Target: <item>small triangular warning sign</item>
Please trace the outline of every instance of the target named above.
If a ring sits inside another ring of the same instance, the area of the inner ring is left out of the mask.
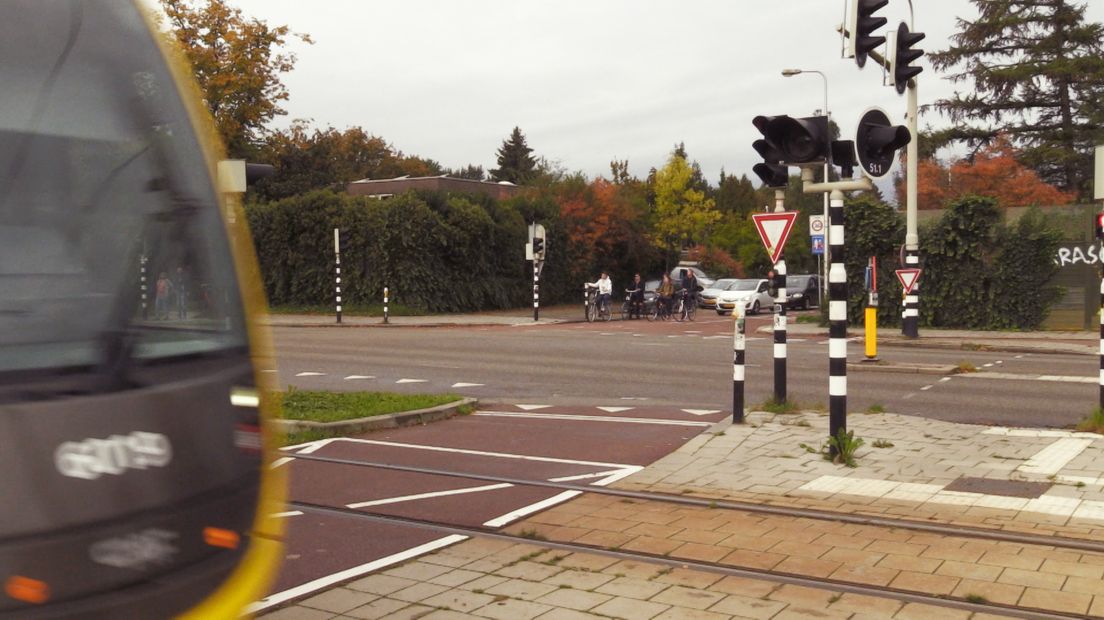
[[[895,271],[896,274],[901,284],[905,294],[909,294],[916,284],[922,272],[922,269],[900,269]]]
[[[796,220],[799,212],[778,212],[772,213],[751,214],[757,230],[770,258],[771,263],[777,263]]]

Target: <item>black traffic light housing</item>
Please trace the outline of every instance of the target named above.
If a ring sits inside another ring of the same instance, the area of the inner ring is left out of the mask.
[[[921,73],[923,68],[911,65],[924,54],[923,50],[914,48],[915,45],[925,38],[925,34],[921,32],[910,32],[908,25],[902,22],[899,26],[890,62],[890,74],[897,92],[902,95],[905,91],[908,81]]]
[[[885,43],[885,37],[873,33],[886,24],[888,19],[873,15],[888,4],[889,0],[852,0],[852,4],[849,19],[848,28],[851,39],[851,46],[854,52],[855,61],[860,68],[865,65],[868,53]]]
[[[1104,240],[1104,212],[1095,214],[1095,235],[1098,240]]]
[[[892,126],[885,112],[873,107],[861,116],[856,136],[856,152],[859,163],[865,174],[874,178],[881,178],[888,174],[895,158],[897,150],[907,145],[911,140],[911,134],[906,126]]]
[[[770,117],[758,116],[752,121],[756,128],[763,134],[765,139],[754,143],[753,147],[765,157],[779,157],[778,161],[784,164],[791,165],[827,162],[830,155],[828,120],[826,116],[795,118],[784,115]],[[773,163],[769,158],[768,163]]]
[[[270,177],[275,174],[275,170],[273,166],[269,164],[251,163],[246,163],[246,181],[247,185],[252,185],[261,179]]]
[[[766,129],[770,122],[777,117],[756,116],[752,123],[763,134],[765,138],[754,141],[752,147],[764,158],[763,162],[753,166],[753,171],[761,180],[766,187],[778,188],[787,186],[789,181],[788,168],[781,164],[783,157],[781,150],[773,143],[766,138]]]
[[[532,249],[534,258],[543,258],[544,250],[544,239],[540,237],[533,237],[532,242]]]
[[[841,168],[841,178],[848,179],[852,178],[854,172],[854,168],[857,163],[855,152],[855,145],[854,141],[848,140],[834,140],[831,143],[832,164]],[[825,178],[825,183],[829,180]]]

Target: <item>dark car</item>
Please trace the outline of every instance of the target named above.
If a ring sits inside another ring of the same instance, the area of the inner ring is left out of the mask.
[[[804,274],[790,275],[786,276],[787,300],[787,308],[792,309],[806,309],[820,306],[820,283],[818,275]]]

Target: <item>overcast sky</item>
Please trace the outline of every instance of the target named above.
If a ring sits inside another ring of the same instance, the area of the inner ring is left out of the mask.
[[[631,173],[641,177],[664,163],[674,144],[681,141],[714,185],[722,168],[729,174],[749,174],[758,157],[749,145],[759,136],[750,123],[757,114],[809,115],[822,106],[825,86],[818,74],[781,77],[784,67],[823,71],[828,79],[828,108],[848,139],[863,111],[872,106],[883,107],[891,118],[904,123],[906,99],[882,84],[882,70],[871,62],[861,71],[851,59],[842,59],[836,25],[844,20],[844,0],[687,0],[683,2],[635,0],[229,0],[250,16],[312,36],[314,46],[292,41],[289,46],[299,57],[295,70],[283,78],[291,96],[275,126],[285,126],[293,119],[309,119],[317,126],[361,126],[406,153],[431,158],[450,168],[471,164],[495,167],[495,151],[515,125],[521,128],[534,152],[572,171],[608,176],[610,159],[628,159]],[[968,0],[925,0],[917,2],[916,29],[928,35],[919,47],[930,50],[947,48],[958,16],[972,18],[977,14]],[[935,75],[926,63],[918,85],[921,105],[951,94],[956,87]],[[894,27],[909,15],[907,0],[892,0],[882,12]],[[1104,21],[1104,2],[1093,1],[1087,12],[1092,21]],[[921,125],[943,126],[947,121],[933,114],[921,117]]]

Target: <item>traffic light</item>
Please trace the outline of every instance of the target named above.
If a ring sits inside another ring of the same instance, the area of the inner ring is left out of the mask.
[[[857,164],[855,153],[855,145],[854,141],[848,140],[835,140],[831,142],[832,164],[841,168],[841,178],[846,179],[852,178],[854,166]],[[825,183],[829,180],[825,178]]]
[[[847,31],[850,33],[848,48],[849,56],[854,56],[857,64],[860,68],[864,66],[869,52],[885,43],[885,37],[873,33],[887,23],[887,19],[883,17],[875,17],[874,13],[886,6],[889,0],[852,0]]]
[[[534,259],[543,259],[544,255],[544,238],[538,237],[534,237],[532,240],[532,247]]]
[[[764,139],[754,141],[752,147],[763,157],[764,162],[755,165],[752,170],[761,180],[766,187],[784,187],[788,185],[788,172],[787,167],[781,164],[783,157],[780,149],[766,138],[765,128],[774,117],[757,116],[753,121],[754,126],[764,135]]]
[[[827,116],[797,118],[782,115],[773,117],[757,116],[752,122],[764,136],[764,140],[752,144],[765,158],[777,156],[779,163],[790,165],[827,162],[830,155],[830,141]],[[777,163],[768,159],[766,163]]]
[[[1095,217],[1095,233],[1097,239],[1104,240],[1104,212],[1100,213],[1097,213]]]
[[[873,178],[880,178],[886,176],[892,166],[897,150],[907,145],[911,140],[911,134],[906,126],[892,126],[885,112],[877,108],[872,108],[861,117],[856,136],[856,151],[859,163],[865,174]]]
[[[906,89],[908,81],[922,72],[922,68],[911,65],[924,54],[923,50],[913,48],[917,43],[925,38],[925,34],[920,32],[912,33],[903,21],[899,26],[894,47],[891,53],[889,75],[898,93],[903,94]]]

